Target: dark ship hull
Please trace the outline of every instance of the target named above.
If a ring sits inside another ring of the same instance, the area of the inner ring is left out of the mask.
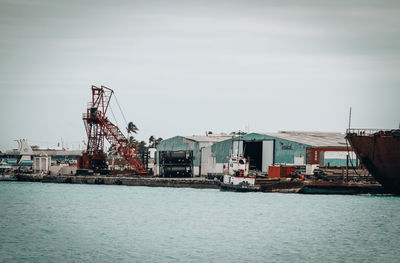
[[[373,132],[365,130],[349,130],[346,135],[346,137],[360,161],[376,180],[389,192],[400,196],[400,130],[376,131]]]

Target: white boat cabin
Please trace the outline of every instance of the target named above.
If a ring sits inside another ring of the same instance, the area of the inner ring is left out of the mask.
[[[228,173],[224,175],[224,179],[223,182],[224,184],[243,185],[254,185],[255,183],[255,177],[251,176],[249,176],[249,164],[245,157],[230,157],[228,165]]]

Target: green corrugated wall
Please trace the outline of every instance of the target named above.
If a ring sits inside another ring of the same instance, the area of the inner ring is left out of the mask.
[[[294,157],[303,157],[306,161],[306,148],[311,146],[267,135],[264,135],[256,133],[252,133],[242,136],[241,140],[249,141],[275,140],[274,153],[274,163],[294,163]],[[192,150],[194,159],[193,163],[194,167],[199,165],[199,142],[188,140],[181,136],[177,136],[161,141],[157,146],[157,151],[169,151]],[[229,139],[212,145],[212,154],[216,159],[216,163],[227,163],[232,147],[232,139]],[[238,138],[234,139],[238,141]]]
[[[304,162],[306,159],[306,148],[312,145],[308,145],[299,143],[267,135],[264,135],[256,133],[251,133],[241,137],[241,140],[246,141],[252,141],[273,140],[275,141],[274,152],[274,163],[294,163],[294,157],[304,157]],[[226,163],[232,147],[232,139],[229,139],[212,145],[212,152],[214,157],[216,157],[216,163]],[[239,140],[236,137],[235,140]]]
[[[228,158],[231,153],[232,145],[232,139],[227,139],[229,140],[222,141],[215,144],[211,146],[212,148],[212,154],[215,158],[216,156],[216,163],[228,163]]]

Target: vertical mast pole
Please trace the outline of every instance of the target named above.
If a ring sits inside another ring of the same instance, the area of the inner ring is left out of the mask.
[[[349,117],[349,124],[348,128],[350,132],[351,124],[351,117],[352,109],[350,106]]]

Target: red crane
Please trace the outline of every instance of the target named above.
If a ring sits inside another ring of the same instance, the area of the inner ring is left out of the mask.
[[[87,149],[78,160],[78,169],[90,169],[101,172],[107,169],[106,159],[106,155],[104,152],[104,139],[105,137],[111,146],[122,158],[126,160],[132,170],[137,174],[144,175],[149,174],[136,154],[136,149],[132,147],[127,139],[116,125],[115,125],[107,118],[106,113],[110,103],[111,98],[114,92],[113,90],[103,86],[100,87],[92,86],[92,99],[88,104],[86,113],[83,114],[83,120],[88,138]]]

